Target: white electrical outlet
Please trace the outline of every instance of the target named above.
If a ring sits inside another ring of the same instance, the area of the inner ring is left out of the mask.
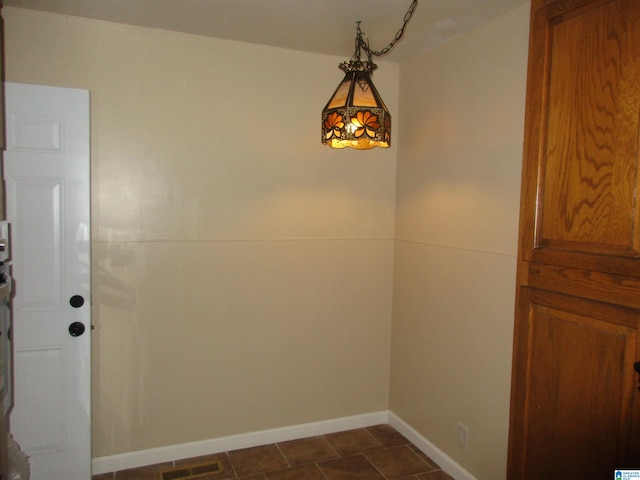
[[[468,427],[461,423],[457,423],[457,443],[463,450],[468,451],[469,443],[469,431]]]

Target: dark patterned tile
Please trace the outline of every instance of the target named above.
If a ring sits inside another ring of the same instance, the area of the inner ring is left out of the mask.
[[[439,470],[440,466],[432,459],[413,444],[409,444],[409,448],[410,448],[419,456],[426,462],[433,467],[434,470]]]
[[[93,476],[91,480],[160,480],[162,473],[188,469],[202,480],[454,480],[440,469],[435,462],[388,424],[369,427],[228,452],[208,455],[155,465]],[[216,461],[219,468],[207,470]]]
[[[338,457],[336,453],[324,437],[320,436],[316,436],[280,443],[278,445],[280,449],[290,464],[294,466],[306,464]]]
[[[433,472],[422,474],[417,477],[420,480],[454,480],[453,477],[452,477],[445,472],[441,470],[438,470]]]
[[[368,460],[362,455],[347,457],[317,463],[327,480],[385,480],[384,478]]]
[[[275,444],[262,446],[249,448],[229,452],[229,457],[238,476],[241,477],[261,473],[271,472],[281,470],[290,466],[278,448]]]
[[[430,472],[434,469],[422,459],[406,445],[403,446],[390,448],[365,454],[371,463],[388,479],[397,479],[404,476],[413,475],[426,472]]]
[[[335,433],[325,435],[325,437],[336,452],[341,456],[347,456],[382,448],[381,443],[377,440],[364,428]]]
[[[388,447],[404,445],[409,443],[409,440],[388,424],[382,424],[366,428],[368,429],[366,430],[381,443],[384,447]]]
[[[299,466],[276,472],[267,473],[266,476],[268,480],[325,480],[325,477],[315,464],[311,464],[309,465]]]

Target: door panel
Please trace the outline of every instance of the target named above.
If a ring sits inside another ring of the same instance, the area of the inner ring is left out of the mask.
[[[543,1],[533,1],[525,148],[525,175],[523,179],[523,210],[521,215],[522,247],[521,254],[524,259],[544,263],[548,250],[571,253],[580,252],[637,257],[640,247],[635,189],[638,175],[638,119],[640,115],[640,3],[630,0],[599,0]]]
[[[32,395],[22,398],[21,411],[35,412],[28,422],[21,422],[19,418],[21,438],[27,438],[29,443],[21,445],[28,455],[36,457],[46,455],[59,454],[65,451],[65,425],[68,420],[64,414],[60,415],[55,412],[63,411],[65,393],[63,386],[65,382],[64,367],[64,350],[60,348],[21,348],[16,354],[16,361],[21,365],[20,369],[22,374],[18,380],[21,392],[28,388],[24,383],[24,378],[37,383],[48,392],[46,397]]]
[[[567,478],[608,478],[615,468],[626,466],[633,451],[640,455],[628,428],[637,414],[633,368],[638,342],[637,328],[628,325],[637,325],[638,312],[529,288],[521,296],[521,314],[528,322],[520,324],[520,342],[529,346],[527,354],[518,360],[518,380],[515,393],[519,400],[520,412],[527,426],[521,440],[520,462],[522,471],[516,478],[536,479]]]
[[[13,241],[21,247],[14,250],[14,275],[21,280],[14,301],[14,310],[24,312],[51,309],[59,310],[63,308],[62,275],[62,265],[64,260],[61,242],[61,233],[63,229],[61,214],[63,185],[61,179],[39,179],[12,177],[10,189],[12,193],[12,221],[21,226],[13,231]],[[35,236],[30,233],[38,231],[39,235]]]
[[[13,435],[30,458],[32,480],[89,480],[91,476],[90,335],[89,164],[89,96],[87,91],[7,83],[6,88],[7,147],[4,160],[7,195],[7,216],[12,228],[13,275],[15,280],[14,319],[15,400],[10,419]],[[70,336],[69,327],[73,322],[81,322],[87,328],[82,336]],[[68,299],[79,294],[87,300],[84,305],[73,307]]]
[[[543,115],[546,141],[541,164],[543,170],[543,186],[536,244],[540,246],[633,255],[638,254],[634,217],[636,202],[634,187],[638,168],[636,155],[638,136],[637,125],[640,103],[640,91],[637,87],[640,62],[640,24],[630,11],[638,7],[638,2],[609,1],[592,3],[548,17],[548,55],[545,67],[548,71],[546,109]]]

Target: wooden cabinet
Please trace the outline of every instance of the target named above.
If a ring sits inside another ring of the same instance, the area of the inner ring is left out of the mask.
[[[615,468],[640,468],[640,395],[634,363],[640,360],[640,148],[640,0],[533,0],[531,25],[524,152],[508,467],[508,479],[533,479],[612,478]]]

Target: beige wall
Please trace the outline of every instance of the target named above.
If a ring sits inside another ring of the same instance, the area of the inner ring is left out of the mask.
[[[398,158],[395,268],[390,409],[479,479],[499,479],[505,477],[507,441],[520,173],[522,149],[529,7],[528,3],[401,66],[400,105],[402,128]],[[465,452],[456,444],[457,422],[469,427],[469,449]]]
[[[389,409],[482,480],[505,477],[516,246],[528,23],[528,4],[399,66],[381,62],[374,79],[393,115],[397,134],[392,150],[332,151],[320,145],[319,112],[341,78],[337,58],[28,11],[5,7],[7,81],[90,89],[92,106],[93,319],[96,326],[93,345],[94,453],[95,457]],[[470,427],[470,451],[464,452],[455,443],[457,421]]]
[[[93,453],[96,457],[388,409],[396,148],[366,152],[333,151],[320,144],[320,112],[342,77],[336,65],[344,59],[10,8],[5,8],[7,81],[90,89],[91,93],[92,173],[93,345]],[[399,67],[381,62],[374,81],[397,119]]]

